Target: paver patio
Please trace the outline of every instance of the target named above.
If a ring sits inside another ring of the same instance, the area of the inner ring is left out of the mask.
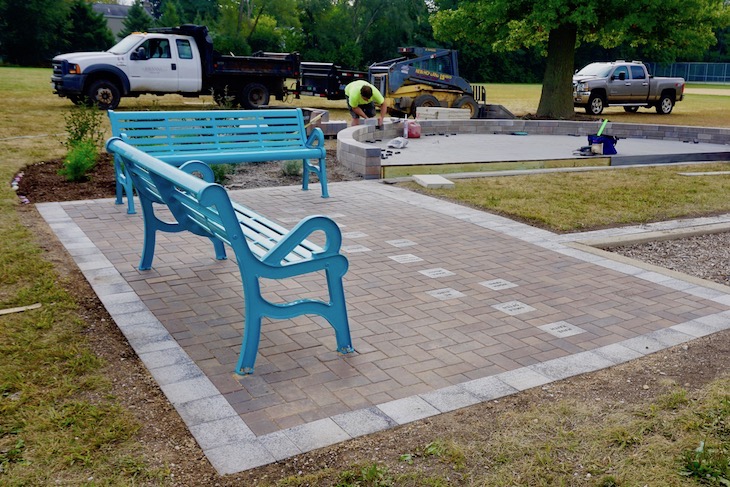
[[[312,316],[280,321],[265,320],[255,374],[242,377],[233,373],[241,342],[243,300],[237,265],[231,261],[215,261],[211,242],[190,234],[160,234],[152,271],[137,271],[142,245],[142,218],[107,200],[41,204],[38,209],[72,255],[125,335],[179,412],[216,469],[223,474],[244,470],[309,450],[578,374],[603,368],[730,327],[730,296],[722,288],[670,277],[568,246],[568,238],[499,217],[376,182],[331,183],[329,200],[293,186],[230,192],[233,199],[290,228],[304,216],[324,213],[340,224],[343,234],[343,252],[350,261],[345,287],[355,354],[336,354],[334,333],[325,320]],[[261,289],[272,299],[321,295],[326,289],[323,275],[281,282],[266,281]]]

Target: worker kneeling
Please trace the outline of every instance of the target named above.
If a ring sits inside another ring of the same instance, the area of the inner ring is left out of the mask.
[[[380,115],[378,118],[378,126],[382,125],[384,117],[387,113],[387,105],[383,96],[377,88],[364,80],[359,80],[349,83],[345,88],[345,92],[348,109],[352,117],[352,126],[359,125],[361,118],[365,119],[370,118],[375,116],[375,104],[380,105]]]

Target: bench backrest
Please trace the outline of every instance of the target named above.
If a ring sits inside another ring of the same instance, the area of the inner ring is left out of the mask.
[[[233,248],[239,261],[239,265],[246,264],[240,260],[248,261],[253,255],[234,210],[228,194],[224,188],[218,184],[205,181],[176,167],[165,163],[123,142],[117,138],[112,138],[107,143],[108,150],[121,158],[125,164],[141,199],[146,199],[152,202],[166,204],[177,222],[184,228],[194,233],[211,236],[219,239]],[[263,254],[260,250],[255,254]]]
[[[113,135],[151,155],[159,157],[170,154],[183,155],[187,152],[192,154],[210,151],[219,153],[234,152],[275,151],[285,149],[303,148],[306,144],[307,135],[301,108],[288,109],[185,111],[162,111],[124,112],[108,111]]]

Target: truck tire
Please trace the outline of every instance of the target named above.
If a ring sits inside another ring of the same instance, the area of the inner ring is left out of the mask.
[[[441,107],[439,100],[435,96],[428,94],[424,94],[416,97],[413,102],[411,108],[411,115],[416,116],[418,106],[419,107]]]
[[[467,110],[469,110],[471,119],[477,118],[479,111],[479,106],[473,97],[468,95],[464,95],[456,100],[453,105],[453,108],[457,108]]]
[[[90,104],[95,105],[104,110],[115,109],[119,106],[121,96],[119,90],[115,84],[105,79],[101,79],[93,82],[85,94]]]
[[[588,104],[585,108],[587,114],[600,115],[602,112],[606,103],[603,95],[598,94],[598,95],[592,93],[589,99]]]
[[[269,104],[270,96],[268,88],[262,84],[258,83],[250,83],[243,88],[239,101],[239,104],[245,109],[257,109]]]
[[[662,94],[659,101],[656,106],[656,112],[659,114],[667,115],[671,113],[673,109],[674,103],[674,97],[667,94]]]

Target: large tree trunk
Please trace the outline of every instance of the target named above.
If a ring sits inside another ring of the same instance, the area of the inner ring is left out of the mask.
[[[543,83],[541,97],[536,116],[558,119],[569,119],[574,118],[574,111],[572,97],[572,76],[574,68],[574,53],[576,42],[577,30],[575,25],[562,25],[556,29],[551,30],[548,41],[548,53],[546,69]]]

